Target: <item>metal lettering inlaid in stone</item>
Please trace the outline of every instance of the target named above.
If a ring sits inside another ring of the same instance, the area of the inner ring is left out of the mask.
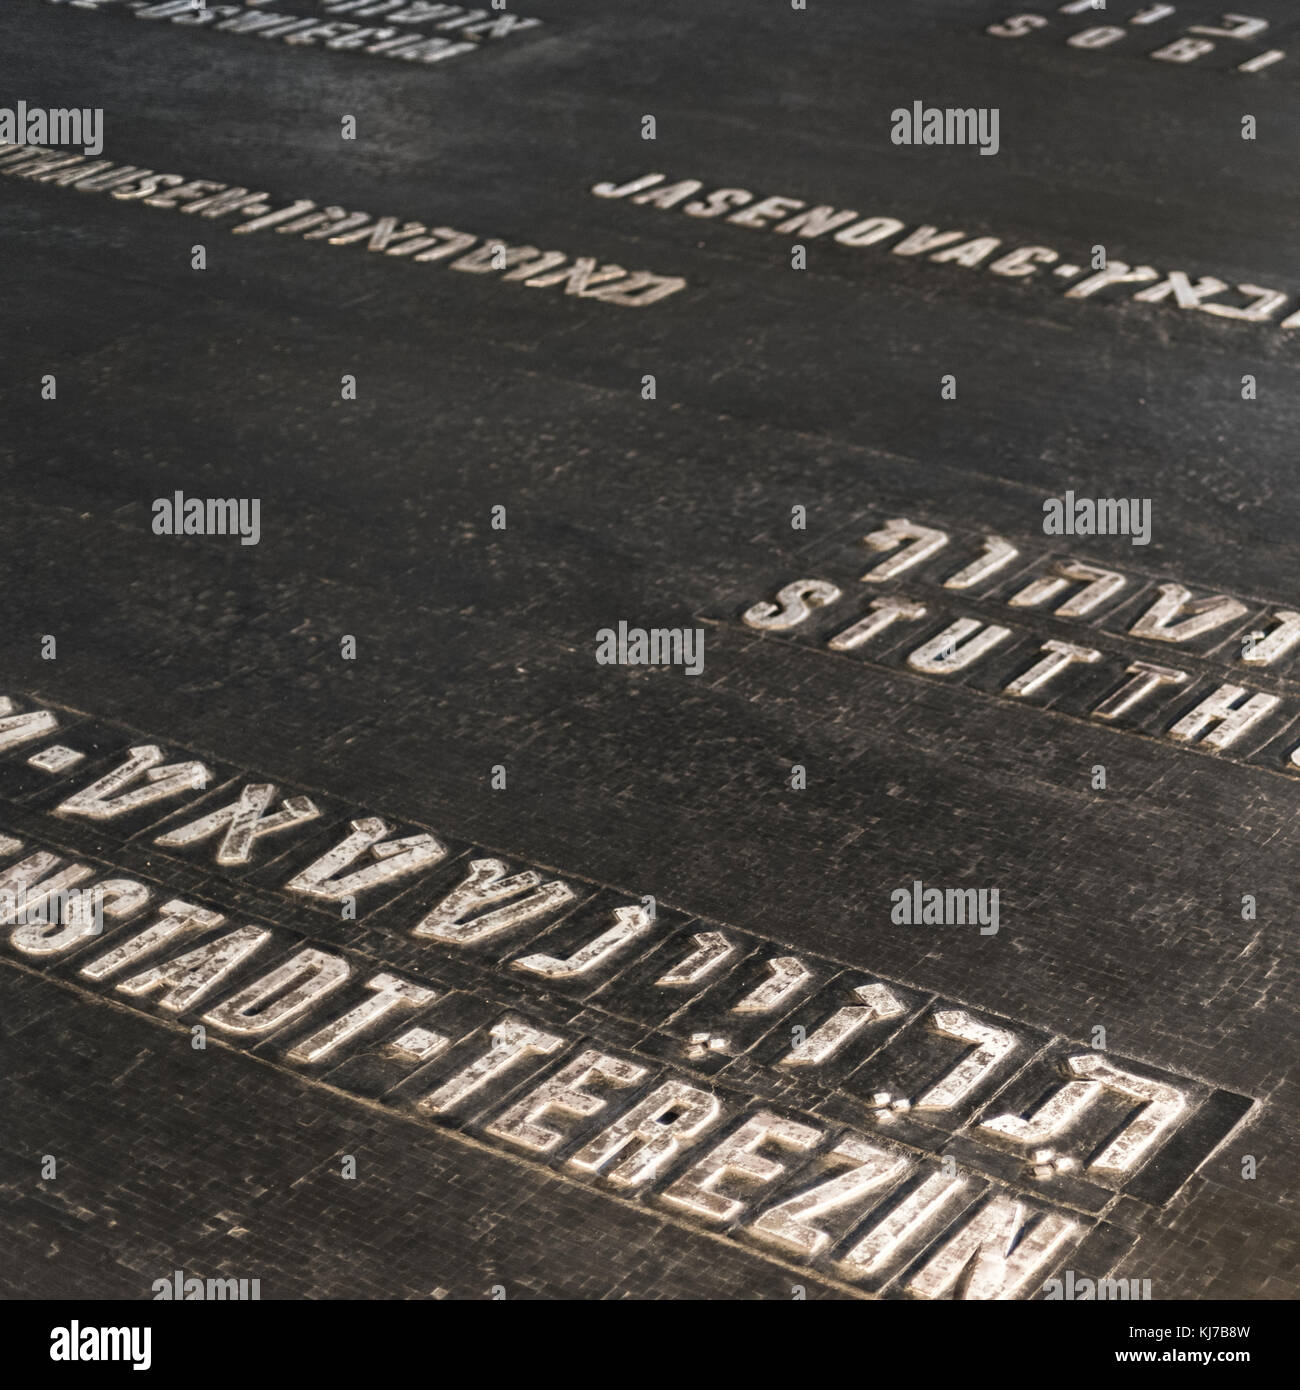
[[[549,1055],[564,1045],[564,1038],[535,1027],[516,1015],[509,1015],[490,1028],[491,1046],[472,1063],[454,1075],[442,1085],[418,1102],[419,1109],[432,1113],[449,1111],[515,1065],[531,1056]]]
[[[568,1160],[570,1165],[586,1173],[602,1173],[605,1180],[615,1188],[630,1189],[646,1185],[674,1160],[683,1147],[712,1125],[721,1113],[721,1104],[715,1096],[683,1081],[673,1080],[666,1082],[616,1120]]]
[[[977,619],[958,619],[934,638],[908,655],[906,664],[913,669],[926,674],[946,676],[964,670],[1011,635],[1010,629],[996,625],[985,625]]]
[[[389,1046],[398,1052],[422,1062],[430,1060],[448,1049],[451,1043],[449,1038],[432,1030],[418,1026],[408,1030],[394,1040]]]
[[[791,1031],[771,1026],[813,977],[825,980],[830,962],[783,957],[765,959],[760,941],[738,946],[721,931],[681,931],[663,948],[619,966],[658,1018],[674,1014],[674,1026],[664,1031],[662,1056],[680,1056],[683,1037],[692,1039],[686,1054],[696,1060],[698,1072],[725,1069],[732,1058],[741,1059],[725,1072],[740,1084],[757,1069],[780,1088],[768,1094],[791,1095],[791,1074],[784,1083],[766,1069],[781,1063],[812,1065],[824,1060],[836,1068],[870,1044],[847,1045],[857,1014],[835,1008],[850,996],[846,976],[819,995],[821,1024],[808,1039],[800,1029],[792,1035],[805,1040],[790,1050]],[[1069,1071],[1048,1098],[1018,1086],[1019,1104],[1037,1104],[1033,1115],[1002,1116],[975,1127],[989,1138],[997,1137],[1024,1150],[1009,1161],[1033,1166],[1008,1179],[1008,1158],[984,1156],[999,1166],[997,1182],[1025,1183],[1030,1176],[1053,1177],[1083,1163],[1100,1188],[1128,1190],[1141,1202],[1164,1202],[1192,1169],[1170,1179],[1154,1164],[1150,1173],[1138,1171],[1156,1149],[1164,1145],[1204,1097],[1199,1087],[1188,1091],[1118,1068],[1106,1059],[1082,1055],[1069,1057]],[[378,1027],[391,1007],[424,1005],[435,993],[391,975],[371,975],[364,965],[356,967],[372,995],[292,1043],[289,1027],[300,1008],[310,1008],[350,976],[354,967],[332,953],[308,951],[252,984],[208,1016],[210,1021],[242,1008],[242,1028],[231,1027],[237,1039],[255,1045],[269,1033],[284,1029],[275,1055],[299,1065],[337,1056],[364,1028]],[[1010,1030],[987,1026],[958,1007],[946,1007],[929,1021],[921,1017],[898,1037],[923,1044],[907,1081],[889,1083],[900,1095],[877,1093],[873,1103],[874,1114],[886,1107],[891,1115],[903,1105],[938,1117],[923,1125],[894,1116],[900,1142],[925,1150],[935,1145],[933,1125],[945,1129],[942,1113],[968,1105],[977,1088],[986,1088],[999,1062],[1004,1064]],[[209,931],[224,922],[223,916],[173,899],[162,906],[160,919],[80,970],[88,981],[125,975],[120,994],[141,999],[147,1013],[155,1003],[166,1012],[183,1012],[227,980],[222,967],[245,964],[234,957],[233,947],[264,945],[269,935],[262,927],[246,927],[176,959],[152,963],[141,958],[158,955],[181,932]],[[668,1082],[586,1143],[593,1125],[567,1127],[575,1143],[584,1142],[573,1166],[579,1170],[609,1174],[612,1185],[635,1187],[658,1173],[671,1156],[721,1115],[722,1100],[697,1086]],[[95,910],[115,919],[143,910],[151,891],[134,880],[106,880],[89,889],[73,890],[71,874],[94,878],[86,865],[67,866],[57,853],[41,852],[10,866],[6,877],[11,890],[26,889],[34,902],[42,891],[52,898],[62,884],[70,901],[75,890],[85,894],[72,909],[61,908],[63,927],[56,920],[26,925],[9,938],[24,954],[56,957],[61,949],[73,949],[94,927]],[[466,1040],[471,1064],[450,1080],[444,1062],[436,1070],[453,1101],[500,1079],[502,1104],[516,1083],[508,1068],[533,1056],[546,1057],[566,1044],[544,1029],[522,1024],[525,1046],[517,1047],[494,1030],[496,1047],[478,1048],[468,1038],[484,1039],[483,1026],[498,1014],[496,1008],[471,994],[456,997],[467,1008],[439,1009],[439,1018],[451,1015],[455,1038]],[[362,1070],[382,1087],[365,1091],[375,1098],[399,1083],[398,1100],[438,1084],[431,1079],[422,1083],[410,1064],[430,1061],[453,1046],[450,1039],[419,1026],[405,1029],[394,1041],[369,1046]],[[352,824],[362,832],[346,853],[318,869],[318,882],[336,893],[356,861],[389,831],[384,822],[373,819]],[[680,1018],[682,1001],[652,994],[646,986],[694,983],[758,949],[744,972],[698,998]],[[909,1229],[904,1220],[919,1189],[892,1205],[878,1230]],[[1056,1152],[1049,1143],[1081,1118],[1089,1121],[1075,1143],[1076,1155]],[[552,934],[570,950],[595,930],[574,919]],[[1225,1096],[1230,1129],[1251,1106],[1245,1098]],[[530,894],[543,884],[520,873],[507,899]],[[952,1049],[932,1034],[944,1034],[974,1049],[952,1061]],[[19,839],[0,836],[0,853],[17,855],[23,848]],[[114,826],[106,837],[96,830],[92,839],[132,838],[132,827]],[[745,1174],[743,1165],[729,1174],[741,1185],[761,1179],[762,1173]],[[568,1110],[558,1106],[549,1113],[591,1120],[581,1106]],[[827,1075],[803,1073],[802,1081],[814,1087],[830,1085]],[[413,848],[409,839],[388,846],[393,859]],[[857,974],[858,997],[866,1007],[871,1001],[863,976]],[[842,1191],[830,1179],[815,1189],[824,1198]],[[1102,1095],[1123,1097],[1128,1107],[1119,1107],[1114,1099],[1087,1114]],[[502,861],[489,860],[494,885],[501,888]],[[591,1077],[591,1093],[614,1085],[606,1078]],[[477,907],[497,912],[501,904],[480,898]],[[125,795],[131,788],[120,786],[108,793],[108,800]],[[655,1054],[652,1034],[637,1044]],[[648,911],[628,907],[643,926]],[[1210,1132],[1196,1113],[1197,1137]],[[942,1226],[922,1233],[928,1241],[937,1237]],[[586,948],[581,945],[566,961],[573,964]],[[842,1212],[840,1234],[848,1229],[850,1217]],[[1189,1158],[1181,1152],[1172,1167],[1179,1169]],[[833,1155],[822,1155],[811,1167],[825,1165]],[[739,997],[730,1025],[722,1022]],[[664,961],[677,959],[678,964],[664,974]],[[878,990],[892,993],[894,988],[875,981]],[[903,1172],[900,1181],[911,1185],[911,1172]],[[868,1077],[862,1093],[879,1083]],[[527,1072],[541,1070],[541,1064],[532,1061]],[[1199,1142],[1189,1127],[1188,1145]],[[583,1017],[588,1018],[598,1022],[599,1009]],[[1084,1191],[1076,1177],[1072,1191]],[[928,1086],[914,1101],[906,1098]],[[535,1123],[537,1130],[559,1128]],[[1070,1200],[1062,1188],[1057,1200]],[[927,1050],[923,1033],[931,1034]]]
[[[803,579],[786,584],[776,593],[776,602],[760,601],[742,613],[742,620],[747,626],[761,630],[780,631],[792,629],[806,620],[814,609],[833,603],[841,597],[841,588],[829,582],[815,579]]]
[[[216,855],[217,863],[227,866],[250,862],[254,843],[264,836],[286,830],[294,826],[317,818],[322,813],[306,795],[285,797],[280,811],[267,815],[266,810],[277,793],[277,787],[272,783],[246,784],[237,801],[157,837],[155,843],[165,847],[187,846],[223,834]]]
[[[218,927],[226,920],[224,915],[175,899],[161,905],[159,919],[144,931],[81,967],[79,973],[88,979],[99,980],[108,978],[181,935]]]
[[[1268,50],[1237,66],[1235,71],[1246,73],[1254,73],[1283,60],[1286,56],[1286,51],[1278,49]]]
[[[1162,686],[1183,684],[1189,678],[1185,672],[1147,662],[1138,661],[1128,666],[1126,673],[1132,678],[1095,707],[1091,712],[1093,717],[1108,720],[1119,718],[1141,703]]]
[[[1066,1132],[1076,1123],[1092,1103],[1100,1097],[1104,1087],[1097,1080],[1064,1082],[1027,1117],[1011,1114],[1006,1114],[982,1121],[979,1127],[1004,1136],[1026,1146],[1037,1146]]]
[[[155,1001],[158,1007],[176,1014],[189,1009],[208,996],[226,979],[271,939],[272,933],[268,930],[244,926],[179,957],[169,960],[119,982],[116,987],[121,992],[135,996],[144,996],[163,988],[168,991]]]
[[[1105,267],[1065,291],[1066,299],[1082,299],[1090,297],[1110,286],[1122,284],[1145,283],[1159,278],[1159,272],[1151,266],[1131,267],[1123,261],[1110,260]]]
[[[1135,1170],[1150,1151],[1165,1139],[1188,1107],[1187,1096],[1176,1087],[1122,1070],[1100,1055],[1068,1058],[1067,1066],[1072,1075],[1098,1082],[1110,1090],[1142,1104],[1143,1108],[1090,1164],[1089,1168],[1116,1175],[1124,1175]]]
[[[1018,557],[1019,551],[1012,543],[996,536],[987,536],[983,543],[983,554],[944,581],[944,589],[965,590],[984,582],[999,572]]]
[[[1025,1205],[1009,1197],[995,1197],[989,1201],[929,1258],[907,1284],[907,1291],[917,1297],[936,1299],[951,1295],[972,1301],[1016,1299],[1037,1276],[1041,1280],[1056,1255],[1083,1232],[1075,1221],[1051,1212],[1041,1215],[1028,1231],[1024,1230],[1030,1218]]]
[[[847,1006],[838,1010],[817,1029],[781,1059],[781,1066],[819,1066],[832,1057],[865,1026],[874,1020],[893,1017],[906,1012],[906,1008],[884,984],[875,983],[855,988],[854,996],[861,1001],[861,1006]]]
[[[1167,583],[1158,586],[1159,598],[1133,624],[1129,630],[1133,636],[1174,643],[1183,643],[1245,615],[1248,610],[1245,604],[1227,596],[1217,595],[1195,600],[1187,588],[1179,584]]]
[[[613,264],[599,265],[595,258],[577,257],[572,265],[531,277],[523,283],[526,287],[539,288],[564,287],[564,294],[582,298],[602,298],[599,287],[613,281],[620,281],[628,274],[621,266]]]
[[[47,902],[53,897],[67,892],[94,875],[94,870],[83,864],[73,864],[60,870],[51,877],[45,877],[65,861],[59,856],[42,850],[11,866],[0,875],[0,925],[12,925],[35,914],[41,914]]]
[[[284,1025],[342,986],[352,973],[351,967],[343,957],[314,948],[307,948],[297,953],[294,957],[205,1014],[204,1021],[215,1027],[244,1037],[264,1034]]]
[[[731,1012],[741,1014],[765,1014],[780,1008],[789,1002],[811,982],[815,975],[797,957],[773,957],[765,963],[769,977],[733,1006]]]
[[[1269,28],[1269,20],[1226,13],[1223,16],[1223,26],[1193,25],[1188,27],[1188,33],[1231,39],[1243,40],[1257,36]]]
[[[455,888],[411,930],[414,936],[431,938],[453,944],[474,944],[543,917],[575,899],[578,894],[567,884],[559,880],[547,881],[533,869],[507,876],[507,866],[502,860],[483,858],[471,860],[465,880]],[[518,900],[488,911],[480,910],[510,898]]]
[[[993,1074],[1005,1058],[1015,1049],[1018,1039],[1013,1032],[983,1023],[961,1009],[935,1012],[929,1027],[942,1035],[972,1045],[973,1050],[964,1057],[945,1075],[913,1102],[918,1109],[949,1109],[958,1105],[976,1090],[984,1080]]]
[[[15,712],[14,702],[6,695],[0,695],[0,753],[48,734],[53,734],[58,726],[58,715],[49,709],[34,709],[22,714]]]
[[[855,1243],[840,1259],[841,1268],[851,1277],[864,1277],[877,1274],[895,1260],[901,1251],[939,1221],[958,1200],[966,1197],[970,1187],[968,1179],[937,1172],[932,1174],[880,1219],[873,1222],[867,1234]]]
[[[286,1055],[287,1060],[311,1064],[335,1053],[354,1038],[397,1010],[417,1008],[438,998],[437,992],[388,973],[380,973],[366,982],[365,988],[373,992],[373,996],[298,1042]]]
[[[867,615],[830,638],[827,643],[830,649],[836,651],[851,651],[867,643],[885,631],[898,621],[916,621],[926,616],[927,610],[924,605],[891,597],[874,600]]]
[[[984,1121],[979,1127],[1034,1148],[1067,1132],[1107,1090],[1144,1106],[1087,1167],[1112,1176],[1133,1172],[1148,1153],[1169,1134],[1188,1107],[1188,1097],[1176,1087],[1123,1070],[1097,1053],[1067,1057],[1065,1065],[1071,1080],[1065,1081],[1027,1117],[1007,1114]]]
[[[248,219],[229,229],[240,236],[269,231],[316,241],[317,246],[346,246],[363,242],[367,250],[411,264],[465,257],[477,241],[493,242],[448,228],[427,229],[424,224],[379,217],[356,226],[359,214],[335,206],[319,207],[313,199],[297,199],[282,208],[270,208],[264,195],[241,192],[221,208],[204,208],[205,215],[234,214]],[[78,190],[181,212],[209,201],[194,193],[233,193],[224,183],[145,170],[132,165],[114,168],[110,161],[82,164],[81,156],[51,155],[33,160],[34,150],[25,149],[21,163],[0,162],[0,176],[17,178],[48,173],[57,185],[72,164],[70,183]],[[685,278],[632,270],[588,256],[564,257],[558,265],[553,254],[521,246],[514,254],[529,254],[523,286],[532,289],[555,289],[565,295],[638,309],[656,304],[688,287]],[[365,49],[407,61],[438,62],[479,45],[400,34]],[[249,30],[258,27],[281,36],[294,30],[319,32],[315,21],[289,18],[287,29],[264,29],[275,17],[265,14],[241,14],[214,26],[220,30]],[[515,277],[495,256],[486,268],[496,275]],[[331,47],[350,47],[346,38],[329,41]],[[172,185],[170,193],[156,194],[159,185]],[[186,11],[206,18],[216,11]],[[191,199],[184,208],[175,206],[180,198]]]
[[[1034,607],[1048,602],[1076,583],[1085,585],[1080,591],[1059,605],[1054,611],[1057,617],[1078,618],[1087,616],[1126,587],[1128,580],[1119,573],[1075,560],[1053,562],[1047,575],[1035,579],[1007,601],[1013,607]]]
[[[485,1127],[487,1132],[538,1153],[552,1153],[565,1138],[563,1132],[545,1127],[540,1123],[548,1114],[556,1113],[576,1118],[590,1118],[608,1106],[610,1100],[585,1089],[597,1080],[614,1087],[624,1088],[637,1084],[648,1075],[648,1067],[588,1049],[553,1076],[531,1091]]]
[[[1203,312],[1219,317],[1256,323],[1269,321],[1288,300],[1288,295],[1283,292],[1249,283],[1242,283],[1235,286],[1236,291],[1246,297],[1253,297],[1253,302],[1243,306],[1219,303],[1200,306]],[[1296,327],[1300,315],[1293,314],[1282,322],[1281,328]]]
[[[1262,634],[1244,650],[1241,660],[1246,664],[1262,666],[1274,664],[1300,645],[1300,613],[1289,610],[1279,610],[1272,615],[1277,625],[1269,634]]]
[[[1217,749],[1228,747],[1281,704],[1278,697],[1261,693],[1250,694],[1244,687],[1224,683],[1199,703],[1168,730],[1168,737],[1181,741],[1193,741],[1204,732],[1201,744]]]
[[[1135,302],[1148,303],[1162,302],[1172,296],[1177,307],[1181,309],[1198,309],[1207,300],[1229,288],[1228,283],[1214,276],[1203,276],[1193,285],[1188,276],[1181,272],[1176,271],[1167,273],[1166,278],[1132,296]]]
[[[1098,650],[1056,640],[1050,640],[1042,644],[1041,651],[1046,654],[1027,671],[1014,678],[1003,687],[1003,694],[1020,698],[1036,693],[1065,670],[1076,663],[1091,664],[1100,660],[1101,654]]]
[[[102,919],[123,920],[142,910],[151,898],[151,891],[143,884],[131,879],[109,879],[69,895],[70,901],[63,922],[28,923],[16,929],[11,937],[11,944],[22,953],[31,956],[56,956],[102,932]]]
[[[53,745],[27,758],[28,764],[41,770],[52,773],[59,773],[83,760],[85,754],[64,745]]]

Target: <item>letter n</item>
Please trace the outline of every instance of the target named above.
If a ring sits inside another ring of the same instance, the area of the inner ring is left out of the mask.
[[[1010,1197],[996,1197],[989,1201],[928,1259],[907,1285],[908,1293],[933,1300],[949,1294],[968,1300],[1007,1300],[1017,1298],[1034,1280],[1040,1281],[1065,1244],[1083,1232],[1079,1224],[1055,1213],[1044,1213],[1029,1227],[1024,1204]]]

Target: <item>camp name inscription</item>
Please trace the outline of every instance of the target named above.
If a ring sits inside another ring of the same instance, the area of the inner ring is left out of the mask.
[[[501,280],[529,289],[552,289],[570,296],[623,307],[645,308],[687,287],[685,279],[632,270],[591,257],[517,244],[453,228],[333,206],[320,207],[311,199],[297,199],[279,207],[269,193],[178,173],[166,173],[40,145],[0,146],[0,176],[97,195],[211,221],[230,218],[239,219],[230,232],[239,235],[272,232],[331,247],[355,247],[412,265],[438,264],[473,275],[499,275]]]
[[[959,685],[1074,718],[1164,738],[1176,747],[1214,754],[1283,774],[1300,775],[1300,685],[1294,667],[1300,644],[1300,612],[1282,605],[1190,589],[1177,580],[1157,581],[1074,555],[1050,554],[1001,536],[896,516],[869,522],[852,540],[820,547],[799,576],[775,580],[701,618],[732,623],[857,660]]]
[[[299,49],[314,48],[432,64],[463,57],[510,38],[539,29],[542,19],[491,9],[413,0],[316,0],[326,17],[306,17],[296,11],[312,0],[289,0],[289,10],[280,7],[277,0],[245,0],[241,3],[219,3],[215,0],[161,0],[44,0],[48,3],[81,10],[106,11],[205,31],[275,39]]]
[[[1206,314],[1221,319],[1291,330],[1300,329],[1300,313],[1295,297],[1281,290],[1246,282],[1234,286],[1214,275],[1191,276],[1182,270],[1162,271],[1148,264],[1133,265],[1110,256],[1102,245],[1065,260],[1057,249],[931,225],[909,225],[909,221],[876,212],[866,216],[855,210],[736,187],[713,188],[700,179],[671,179],[663,173],[648,173],[623,182],[604,180],[590,187],[590,195],[646,208],[788,237],[807,252],[807,243],[819,238],[830,255],[817,257],[817,268],[828,271],[848,250],[912,258],[918,262],[990,274],[1008,282],[1049,285],[1053,279],[1070,284],[1059,292],[1070,302],[1118,294],[1138,304]]]
[[[634,895],[520,864],[422,827],[339,807],[328,813],[312,797],[65,710],[0,699],[0,793],[9,803],[0,848],[0,915],[8,959],[82,991],[99,992],[182,1030],[174,1045],[188,1046],[195,1027],[267,1061],[549,1166],[555,1173],[749,1244],[764,1256],[870,1294],[923,1297],[1032,1298],[1061,1263],[1101,1276],[1132,1243],[1133,1211],[1164,1204],[1252,1108],[1250,1099],[1054,1036],[967,1004],[787,948]],[[244,905],[233,915],[209,903],[203,890],[215,867]]]

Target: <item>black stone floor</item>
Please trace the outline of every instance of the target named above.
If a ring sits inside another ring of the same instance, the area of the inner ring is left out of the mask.
[[[1148,1222],[1117,1274],[1152,1279],[1156,1297],[1280,1299],[1297,1295],[1297,978],[1291,939],[1298,785],[1288,776],[763,639],[733,624],[708,627],[704,675],[596,664],[597,628],[685,625],[727,595],[800,574],[798,551],[870,513],[942,520],[1042,546],[1042,499],[1065,492],[1152,499],[1152,544],[1095,537],[1077,553],[1195,588],[1299,606],[1296,337],[1280,330],[1111,297],[1069,302],[1055,286],[811,242],[808,270],[792,271],[785,238],[589,195],[593,183],[655,172],[1031,243],[1300,292],[1294,60],[1253,76],[1141,57],[1158,42],[1088,52],[1064,43],[1083,18],[1012,43],[981,32],[1017,6],[938,0],[894,4],[536,1],[545,29],[428,67],[23,0],[0,8],[0,103],[104,108],[105,158],[469,231],[687,278],[689,288],[641,311],[368,255],[2,177],[1,693],[32,692],[233,762],[668,902],[1076,1038],[1102,1025],[1113,1050],[1260,1100],[1252,1119]],[[259,1275],[266,1298],[478,1297],[717,1299],[789,1298],[787,1272],[750,1253],[223,1053],[196,1089],[152,1022],[3,967],[3,1295],[144,1298],[153,1277],[188,1266]],[[996,937],[891,926],[880,904],[914,879],[999,885],[1004,926]],[[912,102],[1001,108],[1001,152],[891,145],[889,111]],[[175,492],[261,498],[261,542],[153,535],[150,504]],[[340,1185],[325,1163],[361,1149],[370,1178]],[[1252,0],[1250,13],[1273,16],[1286,49],[1291,7]],[[68,1155],[58,1183],[39,1182],[40,1154]]]

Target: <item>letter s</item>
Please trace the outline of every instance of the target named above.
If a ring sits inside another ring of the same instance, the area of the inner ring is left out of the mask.
[[[800,579],[785,585],[776,595],[777,602],[760,601],[749,608],[741,617],[745,624],[755,629],[784,631],[797,626],[807,619],[814,609],[835,602],[841,595],[841,589],[828,581],[813,579]]]

